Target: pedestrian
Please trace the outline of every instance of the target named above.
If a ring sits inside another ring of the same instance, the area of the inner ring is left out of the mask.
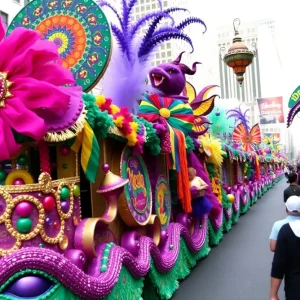
[[[297,164],[297,170],[298,180],[297,184],[298,183],[299,186],[300,182],[300,164]]]
[[[300,196],[300,187],[298,184],[298,176],[297,174],[292,172],[293,173],[288,174],[288,181],[286,181],[290,184],[289,187],[284,190],[284,202],[286,202],[289,197],[294,195],[299,196]]]
[[[286,300],[300,300],[300,226],[300,198],[296,196],[291,196],[286,203],[286,208],[289,215],[295,217],[295,219],[290,221],[282,226],[279,232],[275,251],[272,264],[271,275],[270,300],[279,300],[278,295],[278,291],[284,277],[285,280],[285,292]]]

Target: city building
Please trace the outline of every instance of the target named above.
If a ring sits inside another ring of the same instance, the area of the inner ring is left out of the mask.
[[[9,25],[13,19],[17,14],[24,6],[30,2],[30,0],[4,0],[0,1],[0,15],[5,24]]]
[[[185,42],[181,40],[171,40],[164,43],[155,51],[151,64],[154,66],[174,60],[182,51],[186,51],[181,60],[186,64],[190,66],[197,60],[197,45],[194,45],[196,49],[195,53],[190,53],[190,46]],[[132,17],[132,21],[136,21],[145,15],[145,13],[150,13],[158,11],[160,9],[158,0],[138,0]],[[163,0],[161,1],[163,9],[172,7],[189,8],[189,0]],[[185,17],[189,17],[187,13],[184,17],[182,12],[172,14],[174,19],[177,23]],[[197,73],[193,76],[187,76],[188,81],[192,83],[197,82]],[[185,33],[190,36],[193,32],[189,26],[185,29]],[[199,31],[195,31],[196,37],[199,35]],[[192,38],[193,41],[197,41],[197,38]],[[200,25],[193,25],[196,26],[202,26]]]
[[[217,28],[217,46],[219,50],[219,55],[218,59],[221,95],[221,98],[237,98],[243,105],[249,109],[250,123],[252,124],[259,123],[259,109],[257,103],[257,98],[269,98],[273,97],[284,96],[283,77],[283,68],[280,56],[276,42],[276,25],[274,20],[270,19],[264,19],[251,22],[241,22],[238,30],[243,40],[243,43],[251,50],[255,52],[255,56],[251,65],[247,67],[242,86],[237,83],[236,76],[231,68],[228,67],[223,60],[224,55],[232,44],[232,40],[234,35],[234,30],[232,25],[224,26]],[[280,133],[281,141],[285,146],[284,150],[288,153],[291,152],[294,146],[290,131],[286,127],[285,123],[277,124],[272,124],[260,125],[262,134],[275,133]],[[287,107],[286,103],[287,99],[284,97],[283,106]],[[287,117],[287,112],[284,108],[284,116]]]

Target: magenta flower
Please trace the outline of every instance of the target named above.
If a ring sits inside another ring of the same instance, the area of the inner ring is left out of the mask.
[[[1,147],[0,156],[0,161],[7,159],[16,154],[22,145],[16,143],[13,132],[15,131],[38,141],[44,137],[48,130],[46,120],[42,117],[48,111],[56,114],[63,115],[67,111],[68,107],[72,102],[72,98],[81,98],[82,93],[81,88],[73,86],[75,82],[72,73],[60,65],[60,58],[55,44],[45,40],[41,40],[41,35],[37,32],[23,28],[17,28],[7,37],[5,37],[5,27],[0,17],[0,131],[0,143]],[[63,85],[72,85],[72,87],[64,87]]]

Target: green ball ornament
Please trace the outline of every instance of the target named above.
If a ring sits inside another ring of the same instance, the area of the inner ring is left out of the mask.
[[[69,198],[70,196],[70,192],[68,188],[66,187],[62,187],[60,194],[60,198],[63,200],[65,200]]]
[[[6,172],[4,170],[0,170],[0,182],[4,181],[6,178]]]
[[[32,228],[32,220],[29,218],[19,218],[16,224],[16,228],[18,232],[25,234],[30,232]]]
[[[74,185],[73,192],[75,197],[79,197],[80,195],[80,186],[78,185]]]
[[[28,161],[28,159],[26,155],[20,155],[17,159],[17,164],[21,166],[23,166],[27,165]]]

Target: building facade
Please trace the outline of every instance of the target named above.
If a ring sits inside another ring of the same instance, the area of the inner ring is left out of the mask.
[[[30,0],[4,0],[0,1],[0,15],[2,18],[2,19],[6,25],[9,25],[13,19],[17,14],[24,6],[30,2]]]
[[[265,19],[256,21],[241,23],[238,30],[243,40],[243,42],[250,50],[255,51],[255,56],[251,65],[247,67],[242,86],[237,83],[236,76],[231,68],[228,67],[223,60],[224,55],[232,44],[232,40],[234,36],[233,26],[224,26],[217,28],[217,46],[219,50],[219,55],[218,59],[221,94],[221,98],[227,99],[230,98],[237,98],[242,103],[244,107],[249,109],[250,124],[254,124],[259,123],[259,110],[257,102],[257,98],[267,98],[280,96],[284,96],[283,84],[283,68],[276,42],[276,25],[274,20],[270,19]],[[286,128],[285,123],[277,124],[272,124],[260,125],[262,134],[271,133],[279,133],[281,138],[281,143],[285,144],[285,150],[289,153],[293,148],[293,142],[290,132]],[[287,108],[287,105],[284,98],[283,106]],[[284,111],[286,117],[288,112]]]

